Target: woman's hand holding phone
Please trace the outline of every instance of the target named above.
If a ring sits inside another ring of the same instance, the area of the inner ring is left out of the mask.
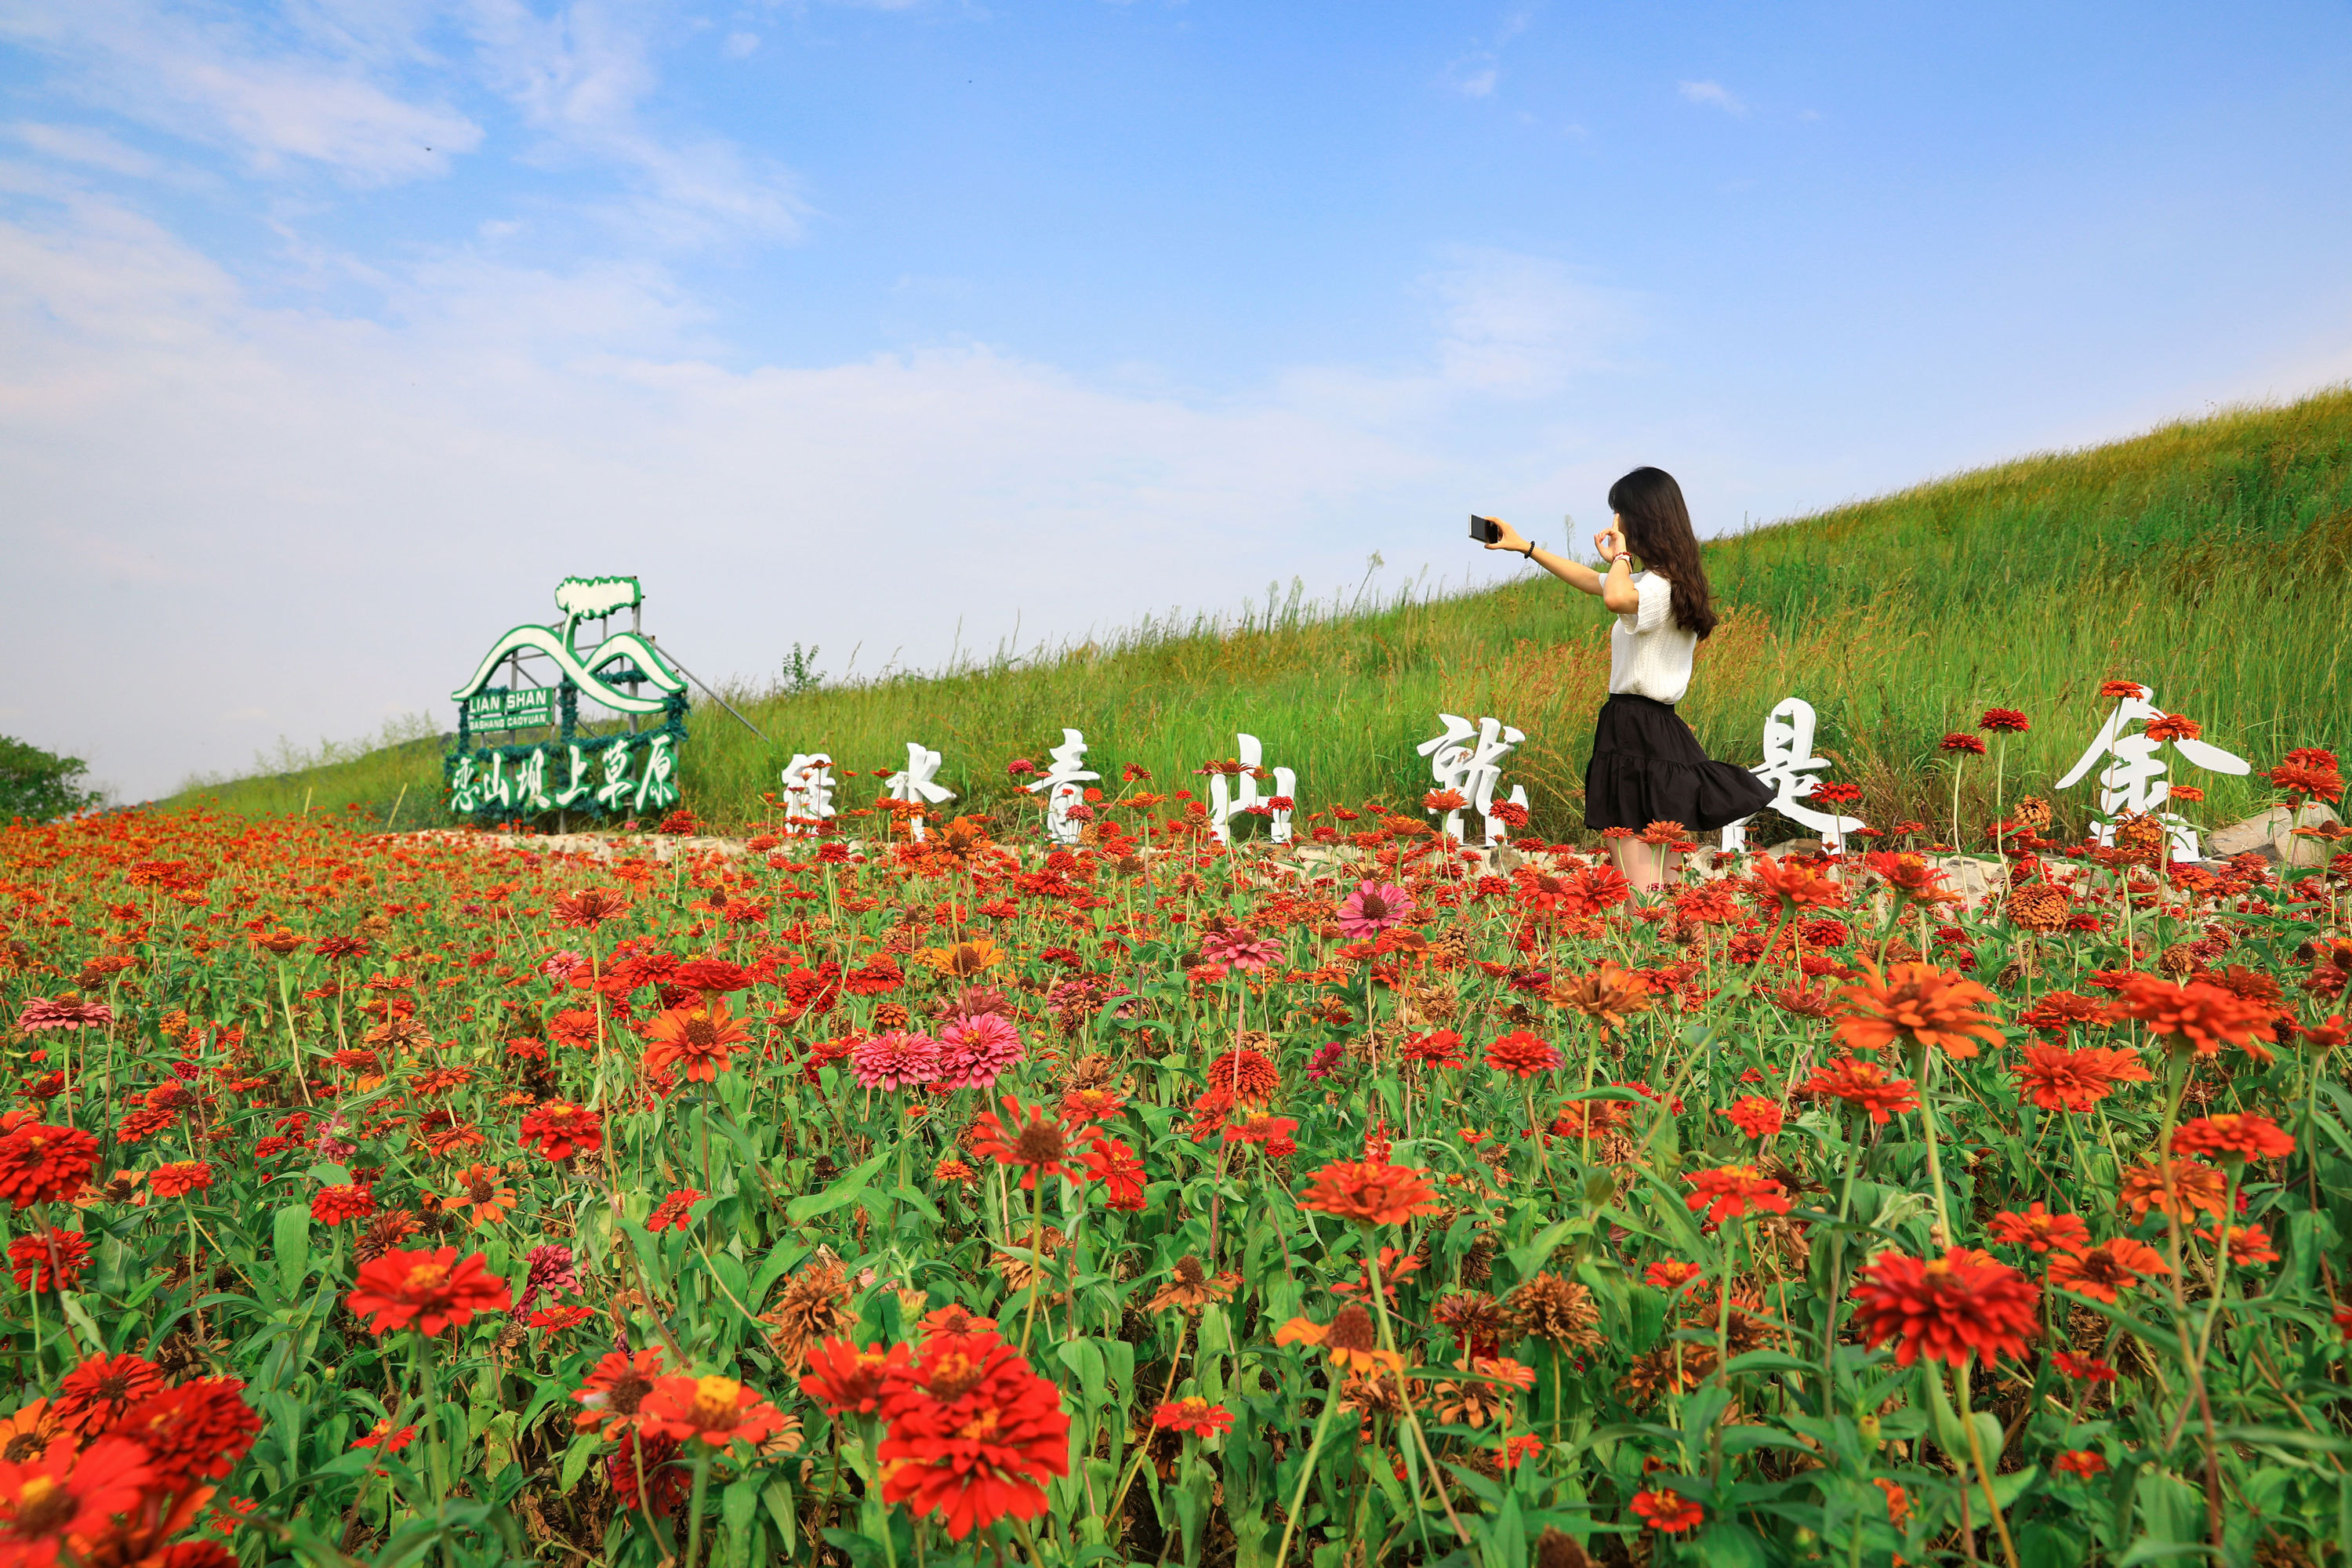
[[[1495,536],[1486,542],[1484,547],[1489,551],[1507,551],[1525,553],[1528,542],[1508,523],[1499,519],[1488,518],[1494,527]]]

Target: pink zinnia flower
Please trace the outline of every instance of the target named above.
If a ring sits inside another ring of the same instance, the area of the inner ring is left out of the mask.
[[[539,966],[539,973],[544,976],[561,982],[567,981],[579,972],[589,967],[589,961],[579,952],[569,950],[559,950],[544,959]]]
[[[1239,926],[1213,932],[1203,938],[1201,950],[1202,958],[1210,963],[1255,972],[1263,969],[1282,955],[1282,946],[1276,942]]]
[[[868,1089],[895,1089],[922,1086],[933,1080],[939,1068],[940,1047],[931,1038],[901,1031],[891,1031],[856,1044],[851,1054],[852,1072],[861,1086]]]
[[[1024,1058],[1026,1049],[1013,1023],[995,1012],[957,1018],[940,1032],[933,1083],[954,1088],[990,1089],[1001,1074]]]
[[[112,1008],[104,1003],[43,998],[34,998],[21,1009],[16,1019],[16,1028],[27,1033],[80,1029],[87,1026],[109,1026],[113,1019]]]
[[[1339,924],[1341,935],[1351,941],[1372,936],[1401,924],[1416,908],[1415,900],[1400,886],[1365,879],[1345,900],[1339,911]]]
[[[1313,1053],[1306,1070],[1310,1080],[1319,1080],[1329,1076],[1338,1069],[1345,1058],[1346,1047],[1344,1044],[1335,1042],[1320,1047]]]

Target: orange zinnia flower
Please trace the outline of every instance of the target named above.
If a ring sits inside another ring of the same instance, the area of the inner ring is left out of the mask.
[[[2089,1244],[2089,1227],[2076,1215],[2047,1214],[2042,1203],[2036,1201],[2022,1214],[2008,1210],[1995,1215],[1990,1228],[1997,1242],[2024,1246],[2038,1255],[2054,1250],[2076,1251]]]
[[[441,1200],[444,1211],[467,1217],[473,1227],[497,1222],[517,1204],[517,1190],[499,1184],[499,1167],[477,1163],[457,1173],[458,1192]]]
[[[2264,1227],[2231,1226],[2226,1228],[2230,1263],[2242,1266],[2278,1261],[2280,1257],[2273,1246]],[[2199,1228],[2195,1234],[2201,1238],[2219,1245],[2218,1227]]]
[[[627,906],[629,900],[614,889],[590,887],[567,894],[558,896],[551,901],[550,910],[558,925],[565,928],[592,930],[620,914]]]
[[[1908,1366],[1922,1355],[1957,1367],[1964,1365],[1972,1354],[2023,1356],[2026,1338],[2034,1331],[2040,1290],[2017,1271],[1972,1248],[1953,1247],[1940,1259],[1924,1260],[1889,1250],[1864,1270],[1864,1281],[1855,1289],[1871,1349],[1895,1339],[1897,1364]]]
[[[2093,1047],[2070,1051],[2062,1046],[2036,1042],[2024,1046],[2021,1064],[2011,1069],[2020,1079],[2021,1095],[2042,1109],[2081,1112],[2090,1110],[2122,1082],[2150,1081],[2152,1074],[2129,1049]]]
[[[1994,1001],[1991,993],[1979,984],[1926,963],[1897,963],[1885,975],[1865,961],[1864,981],[1839,992],[1844,1013],[1835,1027],[1842,1043],[1852,1050],[1874,1051],[1899,1043],[1940,1048],[1958,1059],[1976,1056],[1979,1043],[1999,1044],[2002,1035],[1979,1005]]]
[[[1301,1316],[1280,1325],[1274,1337],[1277,1347],[1297,1342],[1323,1348],[1341,1372],[1393,1373],[1402,1369],[1403,1358],[1398,1352],[1380,1349],[1372,1319],[1362,1305],[1351,1304],[1342,1308],[1328,1324],[1319,1324]]]
[[[679,1375],[658,1378],[639,1408],[640,1427],[652,1436],[671,1437],[682,1442],[697,1438],[712,1447],[722,1447],[739,1439],[756,1445],[783,1422],[782,1415],[753,1389],[733,1379],[715,1375],[698,1377]]]
[[[2168,1267],[2150,1247],[2127,1237],[2116,1237],[2097,1247],[2064,1253],[2053,1258],[2047,1275],[2052,1287],[2071,1290],[2113,1305],[2120,1291],[2135,1286],[2143,1276],[2171,1272]]]
[[[75,1546],[74,1558],[79,1562],[90,1542],[107,1535],[113,1517],[134,1509],[152,1476],[144,1450],[134,1442],[107,1437],[80,1452],[61,1442],[28,1463],[0,1460],[0,1556],[25,1568],[43,1568],[56,1561],[62,1547]]]
[[[724,999],[715,999],[706,1004],[665,1010],[646,1028],[649,1044],[643,1059],[647,1073],[666,1072],[674,1064],[682,1064],[683,1076],[689,1081],[714,1082],[718,1074],[727,1069],[733,1050],[750,1042],[750,1030],[730,1015]]]
[[[2275,1040],[2275,1013],[2268,1005],[2246,999],[2223,987],[2198,980],[2179,986],[2157,975],[2136,972],[2124,976],[2108,1013],[2117,1021],[2131,1019],[2145,1023],[2151,1034],[2169,1040],[2174,1049],[2190,1048],[2202,1057],[2217,1056],[2224,1045],[2248,1046],[2259,1040]]]
[[[584,1407],[575,1418],[575,1426],[583,1431],[602,1427],[601,1436],[610,1439],[635,1425],[643,1402],[665,1370],[662,1350],[653,1347],[632,1355],[608,1352],[584,1378],[583,1386],[572,1393],[572,1397]]]
[[[2268,1118],[2258,1114],[2224,1112],[2195,1120],[2176,1130],[2171,1140],[2171,1152],[2180,1156],[2205,1155],[2227,1166],[2231,1162],[2282,1158],[2294,1151],[2294,1140]]]
[[[801,1387],[833,1417],[850,1413],[872,1414],[878,1408],[886,1375],[907,1363],[911,1352],[908,1346],[862,1347],[845,1338],[827,1338],[809,1352],[807,1372],[801,1379]]]
[[[1878,1063],[1856,1060],[1849,1055],[1819,1069],[1796,1091],[1804,1095],[1831,1097],[1867,1111],[1874,1124],[1885,1126],[1892,1115],[1918,1108],[1919,1100],[1914,1081],[1894,1077]]]
[[[1695,1213],[1704,1210],[1708,1224],[1719,1224],[1726,1219],[1740,1217],[1750,1212],[1785,1214],[1791,1208],[1781,1182],[1762,1175],[1754,1165],[1728,1165],[1685,1176],[1695,1190],[1685,1196],[1686,1206]]]
[[[1842,885],[1811,868],[1769,856],[1757,859],[1751,872],[1758,889],[1778,900],[1784,913],[1805,910],[1835,908],[1845,904],[1845,889]]]
[[[1422,1170],[1372,1162],[1337,1162],[1323,1167],[1299,1199],[1299,1206],[1370,1225],[1402,1225],[1439,1206],[1434,1190]]]
[[[2222,1215],[2227,1184],[2223,1173],[2214,1167],[2182,1159],[2171,1159],[2162,1168],[2146,1163],[2133,1166],[2123,1173],[2119,1205],[2131,1210],[2136,1220],[2143,1218],[2152,1206],[2178,1219],[2187,1219],[2192,1211],[2201,1210],[2218,1218]],[[2167,1207],[2163,1186],[2168,1173],[2172,1187],[2173,1205]]]
[[[1603,1034],[1622,1026],[1630,1016],[1649,1009],[1654,990],[1646,979],[1604,959],[1596,970],[1572,980],[1553,985],[1551,999],[1587,1016]]]

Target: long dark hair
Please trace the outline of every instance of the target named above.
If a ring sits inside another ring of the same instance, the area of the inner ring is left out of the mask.
[[[1689,513],[1680,487],[1671,475],[1654,467],[1642,467],[1619,479],[1607,494],[1608,506],[1621,517],[1627,547],[1649,569],[1656,571],[1671,583],[1671,611],[1676,626],[1704,640],[1717,624]]]

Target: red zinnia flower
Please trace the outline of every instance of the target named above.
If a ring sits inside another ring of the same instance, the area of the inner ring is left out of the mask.
[[[1702,1278],[1703,1270],[1699,1265],[1681,1259],[1665,1259],[1649,1265],[1643,1275],[1644,1284],[1669,1293],[1685,1289]]]
[[[1986,710],[1979,721],[1979,728],[1984,731],[2000,732],[2024,732],[2031,728],[2026,715],[2019,710],[1999,708]]]
[[[646,1230],[656,1233],[672,1228],[682,1229],[690,1222],[692,1205],[706,1194],[691,1189],[683,1189],[665,1198],[649,1215],[646,1223]]]
[[[2088,1226],[2075,1215],[2049,1215],[2038,1200],[2023,1214],[2007,1210],[1995,1215],[1990,1228],[1995,1238],[2003,1244],[2025,1246],[2037,1255],[2055,1250],[2074,1251],[2089,1245]]]
[[[915,1514],[940,1514],[950,1539],[958,1541],[1007,1515],[1024,1520],[1042,1512],[1046,1501],[1041,1479],[1067,1474],[1069,1422],[1057,1388],[993,1334],[940,1333],[926,1342],[915,1362],[888,1372],[880,1407],[890,1435],[877,1448],[884,1468],[884,1503],[908,1502]]]
[[[827,1338],[810,1351],[807,1361],[808,1370],[800,1381],[800,1387],[834,1417],[851,1413],[870,1415],[878,1409],[886,1374],[907,1364],[912,1352],[903,1344],[881,1348],[858,1346],[847,1339]]]
[[[151,1173],[149,1185],[156,1196],[167,1198],[206,1190],[214,1184],[214,1171],[207,1162],[189,1161],[163,1164]]]
[[[373,1192],[365,1186],[355,1184],[326,1186],[314,1195],[310,1206],[310,1217],[318,1223],[331,1226],[351,1219],[365,1217],[376,1212]]]
[[[1087,1179],[1103,1184],[1108,1207],[1123,1212],[1140,1212],[1145,1203],[1145,1168],[1129,1145],[1097,1131],[1084,1152]],[[1285,1119],[1270,1118],[1258,1120],[1280,1122]]]
[[[1984,755],[1987,750],[1985,743],[1979,736],[1966,732],[1951,732],[1943,737],[1938,749],[1948,753]]]
[[[70,1196],[79,1190],[99,1159],[95,1136],[79,1129],[32,1123],[19,1126],[0,1138],[0,1196],[6,1196],[19,1212],[36,1203]]]
[[[1397,1055],[1400,1060],[1423,1062],[1433,1067],[1452,1068],[1466,1065],[1465,1045],[1458,1034],[1451,1030],[1442,1029],[1414,1036],[1404,1042],[1398,1049]]]
[[[1841,884],[1811,868],[1769,856],[1757,859],[1750,873],[1758,889],[1774,899],[1787,914],[1804,910],[1838,908],[1846,902],[1846,889]]]
[[[1783,1126],[1783,1112],[1776,1101],[1759,1096],[1741,1096],[1722,1112],[1750,1139],[1763,1140],[1779,1132]]]
[[[2057,1456],[2053,1468],[2057,1471],[2079,1476],[2087,1479],[2104,1473],[2108,1468],[2103,1457],[2095,1451],[2084,1450],[2071,1450]]]
[[[1853,1051],[1874,1051],[1899,1043],[1940,1048],[1957,1059],[1975,1057],[1979,1042],[1999,1045],[2002,1035],[1979,1005],[1994,1001],[1989,989],[1957,973],[1917,963],[1895,964],[1884,975],[1865,962],[1864,980],[1839,992],[1844,1013],[1835,1027],[1842,1043]]]
[[[155,1363],[133,1354],[98,1355],[86,1360],[64,1375],[58,1397],[49,1411],[66,1428],[95,1435],[114,1425],[124,1410],[164,1386],[162,1371]]]
[[[1750,1212],[1785,1214],[1792,1206],[1780,1182],[1764,1175],[1753,1165],[1727,1165],[1684,1177],[1695,1189],[1685,1198],[1686,1206],[1695,1213],[1704,1210],[1709,1225],[1742,1216]]]
[[[2294,1140],[2266,1117],[2258,1114],[2223,1112],[2192,1121],[2174,1131],[2170,1152],[2179,1156],[2204,1155],[2226,1165],[2229,1162],[2282,1158],[2294,1151]]]
[[[1213,1405],[1196,1394],[1160,1405],[1153,1413],[1153,1424],[1156,1428],[1189,1432],[1205,1439],[1231,1429],[1234,1418],[1230,1410],[1220,1405]]]
[[[1545,1443],[1541,1437],[1533,1434],[1521,1434],[1506,1437],[1499,1447],[1497,1452],[1498,1462],[1505,1470],[1515,1470],[1524,1460],[1541,1452]]]
[[[2202,726],[2197,721],[2177,715],[2162,715],[2149,721],[2146,727],[2145,733],[2148,739],[2161,742],[2200,739]]]
[[[149,1489],[164,1493],[184,1493],[195,1481],[222,1477],[251,1448],[262,1423],[245,1398],[245,1384],[236,1378],[199,1379],[154,1393],[130,1408],[108,1432],[108,1436],[126,1438],[142,1447],[152,1471]]]
[[[39,1292],[76,1289],[89,1256],[89,1241],[83,1232],[45,1227],[43,1231],[16,1238],[8,1247],[8,1259],[14,1267],[14,1277],[18,1288]]]
[[[781,1413],[751,1388],[737,1380],[717,1375],[696,1377],[679,1375],[660,1377],[639,1406],[639,1426],[647,1435],[670,1436],[683,1443],[696,1438],[716,1448],[740,1440],[756,1445],[783,1422]]]
[[[1024,1190],[1034,1190],[1040,1177],[1060,1176],[1083,1181],[1082,1168],[1070,1163],[1075,1152],[1070,1128],[1059,1119],[1049,1118],[1042,1106],[1024,1107],[1014,1096],[1005,1096],[1002,1102],[1005,1117],[984,1111],[974,1119],[977,1135],[970,1145],[975,1153],[989,1155],[1002,1164],[1024,1166],[1020,1185]]]
[[[1321,1168],[1298,1200],[1301,1207],[1370,1225],[1402,1225],[1439,1206],[1433,1188],[1422,1170],[1372,1162],[1336,1162]]]
[[[1885,1125],[1892,1115],[1916,1109],[1920,1104],[1914,1081],[1895,1077],[1875,1062],[1862,1061],[1848,1056],[1818,1069],[1797,1091],[1804,1095],[1831,1097],[1866,1111],[1874,1124]]]
[[[1557,1047],[1530,1032],[1520,1030],[1503,1035],[1489,1046],[1486,1058],[1487,1065],[1497,1072],[1509,1074],[1524,1079],[1540,1073],[1559,1069],[1564,1063],[1563,1055]]]
[[[455,1247],[445,1247],[430,1252],[394,1249],[360,1266],[355,1289],[347,1298],[348,1308],[356,1315],[370,1317],[368,1331],[378,1336],[415,1323],[425,1335],[437,1335],[445,1326],[465,1326],[476,1312],[504,1311],[512,1306],[512,1294],[506,1281],[486,1271],[486,1255],[478,1252],[460,1258]]]
[[[561,1100],[545,1102],[526,1114],[519,1126],[518,1140],[527,1149],[533,1148],[550,1161],[562,1161],[580,1151],[593,1152],[601,1148],[603,1142],[602,1118],[598,1112]]]
[[[555,897],[551,902],[550,911],[558,925],[565,928],[593,930],[623,912],[627,908],[628,899],[617,890],[601,887],[590,887]]]
[[[60,1547],[76,1539],[85,1542],[106,1535],[110,1520],[135,1508],[152,1474],[137,1444],[108,1437],[78,1453],[70,1444],[58,1443],[38,1458],[25,1463],[0,1460],[0,1560],[26,1568],[44,1568],[57,1560]]]
[[[1645,1521],[1649,1527],[1666,1533],[1677,1533],[1694,1529],[1705,1520],[1705,1510],[1700,1504],[1668,1488],[1638,1491],[1630,1502],[1632,1510]]]
[[[2063,1375],[2079,1381],[2097,1383],[2115,1382],[2118,1376],[2116,1369],[2100,1359],[2061,1350],[2053,1354],[2052,1363]]]
[[[2120,1290],[2130,1289],[2144,1276],[2171,1272],[2155,1250],[2129,1237],[2116,1237],[2096,1247],[2063,1253],[2052,1259],[2048,1273],[2049,1284],[2113,1304]]]
[[[1972,1249],[1954,1247],[1940,1259],[1924,1260],[1889,1250],[1864,1270],[1864,1281],[1855,1290],[1872,1349],[1895,1339],[1897,1364],[1909,1366],[1921,1355],[1956,1366],[1963,1366],[1973,1352],[1990,1359],[2004,1354],[2022,1356],[2027,1336],[2035,1331],[2039,1289],[2016,1270]]]

